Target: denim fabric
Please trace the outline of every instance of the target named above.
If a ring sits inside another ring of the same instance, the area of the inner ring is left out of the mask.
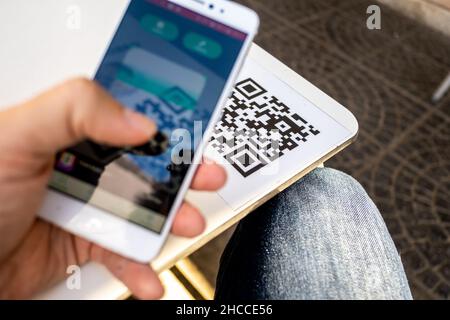
[[[314,171],[252,213],[239,224],[222,257],[217,282],[216,299],[412,299],[411,294],[400,258],[380,213],[361,185],[350,176],[329,168],[319,168]]]

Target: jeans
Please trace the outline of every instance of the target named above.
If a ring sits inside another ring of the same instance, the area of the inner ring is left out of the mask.
[[[241,221],[222,255],[220,268],[217,280],[216,299],[220,300],[229,299],[412,299],[406,276],[398,253],[380,213],[361,185],[350,176],[329,168],[318,168],[295,184],[278,195]]]

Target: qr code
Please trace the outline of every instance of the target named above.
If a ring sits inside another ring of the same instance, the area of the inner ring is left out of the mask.
[[[299,115],[293,112],[290,108],[252,79],[249,78],[238,83],[223,111],[222,117],[216,126],[211,141],[211,146],[218,152],[244,177],[249,176],[290,151],[307,142],[310,137],[319,135],[321,132]]]

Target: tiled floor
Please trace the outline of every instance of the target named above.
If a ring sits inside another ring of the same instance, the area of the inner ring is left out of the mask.
[[[430,103],[432,93],[450,70],[450,39],[382,6],[382,30],[371,31],[366,28],[366,7],[376,1],[356,0],[247,0],[242,2],[254,8],[261,16],[262,28],[256,42],[285,63],[350,109],[357,117],[360,123],[361,133],[357,142],[327,163],[328,166],[337,168],[351,174],[363,184],[380,209],[402,257],[415,298],[450,298],[450,97],[449,93],[437,106]],[[214,284],[220,254],[229,236],[229,232],[203,248],[192,257]]]

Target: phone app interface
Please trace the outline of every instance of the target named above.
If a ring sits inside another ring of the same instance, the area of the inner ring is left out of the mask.
[[[50,187],[151,230],[160,232],[187,172],[196,148],[209,121],[247,36],[241,32],[165,0],[133,0],[130,4],[100,66],[95,78],[110,94],[125,106],[146,115],[157,123],[160,134],[143,146],[117,148],[97,144],[91,141],[85,141],[58,154],[50,183]]]

